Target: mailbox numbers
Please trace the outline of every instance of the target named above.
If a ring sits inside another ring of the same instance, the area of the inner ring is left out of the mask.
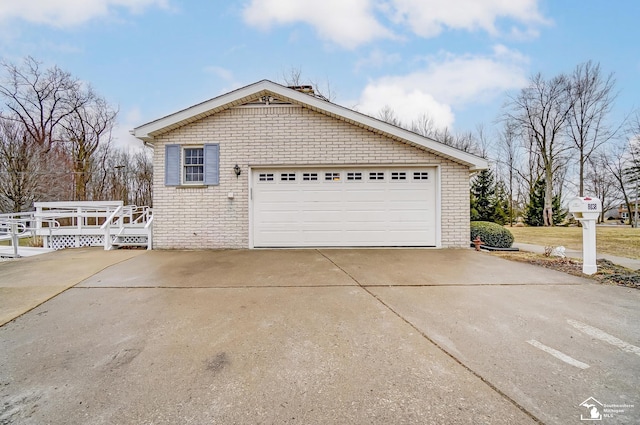
[[[597,210],[597,204],[595,203],[589,203],[587,207],[589,211],[590,210]]]

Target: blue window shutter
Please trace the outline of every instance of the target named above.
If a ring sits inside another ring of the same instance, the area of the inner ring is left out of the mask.
[[[180,145],[171,144],[173,145],[165,145],[165,186],[179,186],[181,181],[181,161],[180,157],[181,149]]]
[[[204,165],[205,169],[204,184],[207,185],[219,185],[219,157],[220,149],[219,144],[204,144]]]

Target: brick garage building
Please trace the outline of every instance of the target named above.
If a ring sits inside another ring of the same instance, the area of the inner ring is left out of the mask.
[[[315,95],[309,86],[290,88],[264,80],[135,128],[132,134],[153,147],[154,183],[153,197],[154,217],[154,248],[167,249],[368,246],[406,246],[469,247],[469,173],[488,167],[483,159],[327,101]]]

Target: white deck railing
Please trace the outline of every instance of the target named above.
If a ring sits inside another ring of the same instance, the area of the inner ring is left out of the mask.
[[[84,202],[35,202],[36,211],[32,212],[11,214],[0,214],[0,240],[9,238],[16,247],[18,238],[29,236],[42,238],[44,248],[60,249],[70,247],[95,246],[103,246],[106,251],[116,246],[145,246],[152,249],[152,208],[129,205],[125,206],[121,201],[108,201],[102,202],[86,201]]]

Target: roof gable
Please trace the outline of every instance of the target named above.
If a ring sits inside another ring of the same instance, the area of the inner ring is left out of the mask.
[[[269,102],[270,97],[280,103],[289,103],[301,105],[312,110],[386,136],[394,140],[421,148],[465,165],[472,171],[488,168],[488,164],[485,159],[419,135],[415,133],[330,102],[324,99],[266,80],[258,82],[222,95],[137,127],[131,132],[134,136],[146,142],[153,142],[155,137],[188,124],[233,107],[255,102],[266,96],[265,102]]]

